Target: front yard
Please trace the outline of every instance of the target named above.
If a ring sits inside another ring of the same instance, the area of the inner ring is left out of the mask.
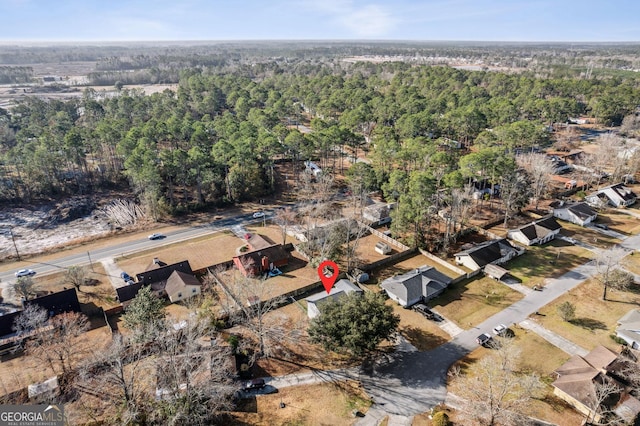
[[[614,335],[618,319],[632,309],[637,309],[640,305],[640,285],[635,285],[631,292],[614,291],[608,290],[606,301],[602,300],[603,289],[601,284],[594,279],[589,279],[539,311],[545,316],[535,316],[536,320],[540,322],[543,326],[589,350],[599,345],[603,345],[612,349],[618,349],[619,345],[609,336]],[[557,311],[559,305],[568,301],[575,305],[575,318],[569,322],[562,320]]]
[[[467,329],[480,323],[519,300],[523,297],[521,293],[512,290],[506,285],[487,277],[464,280],[449,286],[442,295],[430,301],[429,305],[433,307],[442,315],[462,328]]]
[[[592,258],[593,254],[587,250],[569,243],[562,240],[554,240],[542,246],[531,246],[526,248],[526,252],[522,255],[508,262],[505,266],[513,275],[521,280],[524,285],[530,286],[543,284],[545,279],[558,277],[572,269],[588,261]]]

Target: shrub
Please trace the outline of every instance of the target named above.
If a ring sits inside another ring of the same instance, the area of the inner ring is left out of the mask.
[[[441,411],[439,411],[433,415],[432,421],[432,425],[435,426],[447,426],[451,425],[451,423],[448,416],[445,412]]]

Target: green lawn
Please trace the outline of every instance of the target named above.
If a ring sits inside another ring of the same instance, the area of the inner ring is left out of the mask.
[[[527,247],[525,254],[514,259],[507,263],[505,267],[516,277],[522,280],[523,284],[531,286],[543,283],[544,279],[558,277],[577,266],[589,261],[592,258],[593,254],[587,250],[569,243],[562,240],[554,240],[542,246],[533,246]]]
[[[512,290],[507,286],[487,277],[482,277],[463,281],[449,286],[443,294],[437,298],[430,301],[429,305],[433,307],[445,317],[465,329],[476,325],[519,300],[523,297],[521,293]]]

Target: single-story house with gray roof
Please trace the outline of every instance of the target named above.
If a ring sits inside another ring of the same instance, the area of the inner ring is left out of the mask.
[[[441,294],[448,286],[451,282],[451,278],[443,274],[433,267],[424,265],[407,273],[389,278],[383,281],[380,286],[387,294],[392,299],[402,306],[407,308],[419,302],[425,302]]]

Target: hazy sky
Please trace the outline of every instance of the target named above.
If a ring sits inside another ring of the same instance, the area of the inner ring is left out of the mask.
[[[315,39],[468,40],[509,41],[640,41],[640,0],[391,0],[0,0],[0,41],[196,40]]]

